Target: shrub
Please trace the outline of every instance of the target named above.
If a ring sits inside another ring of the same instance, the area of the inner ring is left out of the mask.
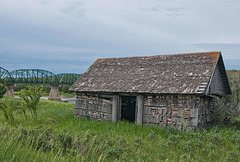
[[[216,101],[215,106],[213,110],[212,116],[214,124],[216,125],[220,125],[224,124],[233,123],[235,122],[236,112],[236,111],[232,106],[231,99],[227,97],[222,97],[224,98],[217,98]]]
[[[69,92],[69,90],[70,86],[68,85],[63,85],[62,87],[62,91],[65,93]]]
[[[2,98],[6,92],[6,89],[4,84],[0,83],[0,98]]]
[[[13,113],[14,109],[8,104],[3,101],[1,101],[0,104],[0,110],[5,118],[10,121],[11,121],[12,124],[14,121],[14,117]]]
[[[34,86],[36,87],[31,86],[27,86],[27,89],[22,89],[20,95],[20,99],[21,97],[24,101],[26,106],[29,110],[31,114],[33,119],[36,120],[37,120],[37,110],[40,99],[42,92],[42,86]]]
[[[5,118],[12,123],[14,123],[14,120],[15,116],[18,112],[23,113],[26,118],[26,112],[24,106],[23,108],[22,100],[17,99],[13,98],[2,98],[0,101],[0,110]]]
[[[5,84],[6,78],[2,78],[3,74],[2,72],[0,75],[0,98],[2,98],[6,92],[7,88],[6,90]],[[3,85],[3,83],[4,83],[4,84]]]

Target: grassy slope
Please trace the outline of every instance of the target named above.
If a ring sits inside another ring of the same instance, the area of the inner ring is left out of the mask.
[[[115,159],[122,161],[160,161],[168,159],[170,161],[234,161],[232,160],[240,161],[240,121],[238,120],[235,126],[228,126],[200,132],[187,132],[175,131],[170,128],[164,129],[154,126],[138,126],[131,123],[121,122],[117,123],[105,122],[100,122],[83,119],[77,119],[73,117],[74,109],[74,105],[72,104],[50,101],[41,101],[41,106],[38,112],[39,117],[38,121],[32,121],[30,115],[26,120],[23,115],[18,114],[14,124],[7,122],[1,114],[0,119],[0,161],[15,161],[51,161],[55,160],[66,161],[103,160],[111,161]]]

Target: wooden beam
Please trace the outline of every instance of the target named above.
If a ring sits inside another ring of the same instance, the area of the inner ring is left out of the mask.
[[[119,96],[117,95],[113,95],[113,99],[112,110],[112,122],[117,122],[117,115],[119,104]]]
[[[139,94],[137,96],[137,109],[138,107],[137,116],[137,124],[142,125],[143,119],[143,103],[144,105],[143,99],[143,95]]]

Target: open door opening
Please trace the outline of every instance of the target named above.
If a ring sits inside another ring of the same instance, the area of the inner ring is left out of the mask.
[[[122,96],[121,99],[121,120],[125,120],[131,122],[135,122],[135,118],[136,102],[136,97],[134,96]]]

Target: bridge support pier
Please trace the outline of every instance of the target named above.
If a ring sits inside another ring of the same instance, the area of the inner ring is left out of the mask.
[[[61,101],[61,99],[59,95],[59,90],[58,89],[59,85],[49,85],[50,89],[51,87],[50,93],[48,99],[50,100],[54,100]]]
[[[9,97],[14,97],[14,90],[13,90],[16,86],[16,84],[7,84],[5,85],[7,89],[7,90],[5,94],[4,95],[4,96]]]

